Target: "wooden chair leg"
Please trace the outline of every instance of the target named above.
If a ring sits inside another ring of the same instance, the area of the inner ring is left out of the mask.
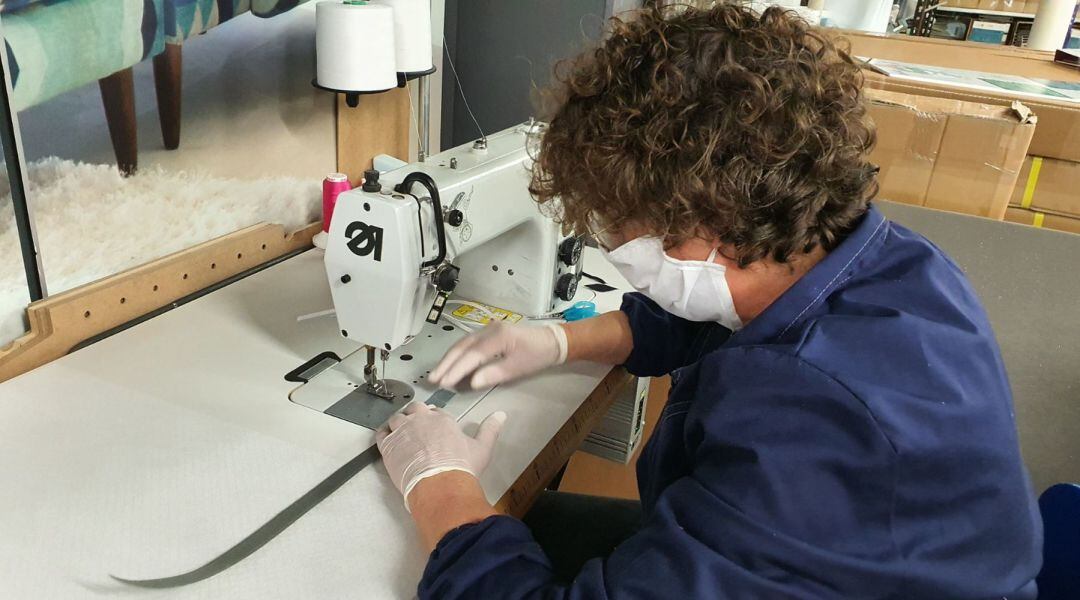
[[[108,126],[119,169],[125,176],[133,174],[137,168],[138,157],[137,138],[137,125],[135,107],[133,70],[129,68],[99,80],[99,85],[103,101]]]
[[[163,140],[166,148],[172,150],[178,148],[180,141],[181,119],[182,45],[166,44],[164,52],[153,58],[153,64],[158,111]]]

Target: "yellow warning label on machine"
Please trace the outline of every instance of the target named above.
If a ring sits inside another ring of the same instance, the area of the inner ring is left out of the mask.
[[[477,323],[482,325],[486,325],[492,320],[485,312],[474,306],[468,305],[462,305],[452,312],[453,316],[464,321]],[[523,315],[492,306],[479,304],[489,311],[496,319],[507,322],[516,323],[522,320]]]

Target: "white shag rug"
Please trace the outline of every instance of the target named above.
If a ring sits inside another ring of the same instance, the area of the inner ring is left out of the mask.
[[[321,182],[289,178],[275,178],[255,180],[223,179],[196,172],[169,172],[154,168],[139,171],[134,177],[122,178],[114,165],[91,165],[50,157],[28,165],[27,184],[49,294],[55,294],[261,222],[280,223],[290,232],[320,219]],[[26,332],[25,310],[28,299],[18,236],[13,219],[6,169],[0,169],[0,189],[7,193],[0,197],[0,349]]]

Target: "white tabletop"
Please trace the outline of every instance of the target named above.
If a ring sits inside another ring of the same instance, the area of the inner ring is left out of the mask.
[[[401,500],[378,463],[367,468],[260,550],[219,575],[186,587],[162,590],[135,589],[112,581],[109,574],[136,579],[174,576],[202,565],[239,541],[372,443],[370,431],[288,401],[295,385],[282,376],[322,351],[352,352],[355,345],[339,337],[333,317],[297,323],[296,316],[327,309],[331,304],[320,254],[312,250],[0,385],[0,598],[60,598],[110,596],[198,598],[413,598],[426,559]],[[599,365],[578,364],[511,386],[497,388],[462,419],[471,424],[499,409],[510,415],[493,464],[481,479],[488,498],[494,502],[506,491],[610,369]],[[586,252],[586,270],[618,286],[625,283],[595,251]],[[595,299],[601,311],[618,308],[620,292],[608,292]]]

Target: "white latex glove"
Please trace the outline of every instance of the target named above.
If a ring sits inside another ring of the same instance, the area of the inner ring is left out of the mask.
[[[466,337],[453,346],[427,377],[432,384],[448,389],[455,389],[464,381],[470,389],[481,389],[521,378],[565,362],[567,355],[567,340],[565,332],[561,325],[552,323],[540,326],[507,324],[497,321]]]
[[[408,510],[408,494],[423,479],[449,471],[462,471],[478,477],[489,464],[494,446],[507,417],[506,413],[500,411],[490,415],[481,424],[475,438],[465,435],[453,417],[444,411],[418,402],[412,402],[400,413],[395,414],[376,433],[376,441],[391,480],[403,495]]]

